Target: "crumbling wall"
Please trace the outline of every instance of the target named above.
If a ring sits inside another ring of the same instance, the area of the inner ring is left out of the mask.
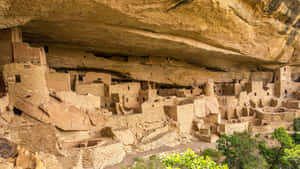
[[[99,82],[97,83],[101,82],[105,84],[110,85],[111,83],[111,76],[110,74],[95,72],[88,72],[84,74],[83,79],[83,83],[88,83]]]
[[[238,99],[234,96],[219,96],[218,98],[220,105],[221,113],[222,117],[228,120],[234,118],[239,118],[239,116],[240,116],[237,108],[238,106]]]
[[[194,104],[183,104],[185,105],[181,105],[167,106],[166,105],[165,110],[168,116],[174,120],[178,122],[178,128],[181,133],[189,133],[191,132],[193,117],[194,119]]]
[[[47,87],[46,78],[47,67],[43,66],[39,66],[28,63],[11,63],[13,64],[8,64],[4,66],[4,70],[3,72],[6,86],[8,87],[9,102],[12,107],[15,103],[17,97],[24,99],[30,100],[34,105],[39,105],[48,101],[49,96],[49,92]]]
[[[109,91],[110,95],[115,94],[117,94],[120,99],[122,99],[122,101],[121,101],[124,105],[125,108],[129,109],[138,108],[140,107],[139,96],[139,92],[141,88],[141,87],[140,83],[123,83],[119,84],[112,85],[109,87]]]
[[[235,132],[241,132],[248,131],[249,127],[247,126],[249,125],[248,122],[241,122],[239,123],[233,123],[221,124],[220,127],[220,132],[225,134],[227,135],[231,135]]]
[[[70,74],[68,73],[63,73],[51,72],[47,72],[46,74],[47,86],[49,90],[52,90],[57,92],[64,91],[71,91],[71,81]]]
[[[30,45],[26,43],[21,42],[19,43],[13,43],[13,62],[18,63],[22,63],[31,62],[29,63],[40,65],[38,64],[45,65],[46,65],[46,57],[45,52],[43,48],[36,48],[30,47]]]
[[[5,64],[8,64],[13,62],[13,52],[14,54],[13,47],[13,43],[23,42],[22,41],[22,32],[20,29],[16,28],[8,30],[0,30],[0,70],[2,73]],[[3,74],[1,74],[0,77],[0,92],[3,94],[5,91],[5,87]]]
[[[98,96],[107,96],[107,91],[106,87],[104,83],[77,83],[75,89],[76,93],[82,95],[93,94],[91,95]]]
[[[146,101],[150,101],[151,102],[157,99],[159,96],[157,95],[158,91],[159,90],[153,89],[148,89],[146,90],[140,90],[139,93],[139,100],[140,104],[141,104]]]
[[[22,32],[21,29],[16,27],[17,28],[13,28],[4,30],[0,30],[0,41],[4,41],[17,42],[22,42],[23,40],[22,36]]]

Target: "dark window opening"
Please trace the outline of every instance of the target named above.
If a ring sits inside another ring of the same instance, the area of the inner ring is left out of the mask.
[[[286,71],[286,68],[284,68],[284,71]]]
[[[130,90],[130,86],[128,86],[128,92]]]
[[[83,58],[86,58],[86,56],[83,56]]]
[[[83,75],[79,75],[78,78],[79,81],[83,81]]]
[[[287,96],[288,92],[285,88],[284,94],[285,92],[285,96]]]
[[[129,100],[128,99],[127,97],[126,100],[127,104]]]
[[[145,98],[144,97],[142,98],[143,102],[145,102]]]
[[[13,110],[14,114],[20,116],[21,116],[23,112],[20,110],[14,107]]]
[[[267,92],[267,96],[271,95],[269,94],[271,93]]]
[[[258,96],[257,95],[255,91],[254,96]]]
[[[48,46],[44,46],[45,53],[48,53],[49,49],[48,50]]]
[[[21,76],[19,75],[15,75],[16,83],[21,83]]]

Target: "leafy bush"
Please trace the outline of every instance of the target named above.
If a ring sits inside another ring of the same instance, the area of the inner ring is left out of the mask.
[[[267,147],[265,143],[261,143],[259,147],[260,151],[260,155],[261,153],[269,164],[270,165],[270,169],[277,168],[289,168],[291,165],[288,160],[286,160],[284,151],[285,149],[289,149],[294,147],[294,141],[290,135],[286,132],[285,128],[281,127],[282,128],[275,129],[272,138],[277,140],[280,144],[280,147],[270,147],[272,148]]]
[[[185,153],[177,154],[170,155],[164,158],[163,159],[162,161],[164,165],[165,165],[167,169],[228,169],[227,165],[218,165],[207,156],[206,157],[197,155],[193,151],[189,150],[188,149]]]
[[[296,133],[292,134],[291,136],[294,140],[296,145],[300,144],[300,134]]]
[[[289,149],[285,149],[284,152],[284,156],[283,158],[288,161],[289,161],[291,165],[289,165],[293,167],[291,168],[300,169],[300,145],[298,145],[293,148]]]
[[[251,133],[247,132],[244,132],[240,133],[234,133],[233,135],[229,136],[225,135],[221,135],[220,139],[217,141],[218,145],[218,150],[226,157],[224,161],[228,165],[230,169],[263,169],[267,167],[267,164],[265,160],[259,155],[257,153],[258,142],[257,142],[255,137],[252,137]]]
[[[275,138],[281,145],[282,146],[288,148],[293,147],[294,145],[294,141],[291,136],[287,133],[285,128],[281,127],[276,129],[275,129],[273,134],[273,138]]]
[[[221,160],[222,154],[222,153],[214,149],[213,149],[210,148],[206,149],[199,154],[202,156],[206,156],[211,157],[214,161],[219,162]]]
[[[208,157],[200,156],[196,154],[192,151],[188,150],[184,153],[174,154],[167,156],[162,157],[160,158],[154,155],[149,158],[145,159],[141,159],[141,158],[136,159],[135,164],[131,167],[127,169],[227,169],[229,168],[225,165],[218,165]]]
[[[294,121],[294,130],[296,131],[300,131],[300,118],[296,118]]]

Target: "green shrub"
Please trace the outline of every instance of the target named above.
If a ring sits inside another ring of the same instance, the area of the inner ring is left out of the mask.
[[[277,140],[280,144],[280,147],[267,147],[265,143],[261,143],[259,147],[260,152],[264,157],[269,164],[271,169],[278,168],[284,168],[288,169],[291,165],[285,158],[283,158],[285,155],[284,150],[287,149],[293,148],[295,146],[294,141],[290,135],[286,132],[285,128],[281,127],[282,128],[275,129],[273,133],[273,137],[272,138]]]
[[[296,131],[300,131],[300,118],[296,118],[294,121],[294,130]]]
[[[292,134],[291,136],[294,140],[296,145],[299,144],[300,144],[300,134],[296,133]]]
[[[218,145],[218,149],[225,157],[224,163],[228,164],[228,165],[230,169],[263,169],[267,167],[267,163],[266,162],[257,152],[258,143],[256,139],[256,137],[252,137],[251,133],[247,132],[244,132],[240,133],[234,133],[233,135],[229,136],[225,135],[221,135],[220,139],[217,141]]]
[[[135,164],[127,169],[228,169],[227,165],[218,165],[207,156],[206,157],[197,155],[193,151],[189,150],[188,150],[184,153],[178,153],[163,157],[160,158],[154,155],[149,158],[144,159],[140,158],[135,159]]]
[[[291,163],[290,167],[297,169],[300,169],[300,145],[297,145],[293,148],[289,149],[285,149],[284,152],[284,156],[283,158],[288,161],[289,161],[290,165]]]
[[[211,157],[214,161],[219,162],[221,159],[222,155],[223,154],[215,149],[207,148],[209,149],[206,149],[199,154],[202,156],[206,156]]]
[[[197,155],[193,151],[189,150],[188,150],[184,153],[182,153],[170,155],[162,159],[163,164],[165,165],[167,169],[228,169],[227,165],[218,165],[207,156],[206,157]]]

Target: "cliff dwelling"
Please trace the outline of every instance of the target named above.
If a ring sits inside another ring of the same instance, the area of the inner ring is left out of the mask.
[[[281,8],[262,11],[273,17],[262,19],[259,13],[253,13],[254,1],[248,2],[239,8],[234,4],[225,10],[233,11],[226,15],[229,21],[226,30],[221,16],[213,16],[189,18],[185,13],[187,9],[203,12],[210,9],[198,9],[200,1],[193,1],[180,5],[160,1],[143,4],[129,0],[127,8],[122,2],[103,2],[98,6],[89,1],[80,13],[66,4],[57,5],[30,0],[37,5],[30,8],[26,2],[23,9],[19,9],[23,0],[16,0],[15,4],[10,4],[9,9],[5,8],[6,1],[0,4],[0,15],[2,10],[7,12],[0,17],[0,142],[8,146],[10,150],[4,151],[0,143],[0,169],[1,159],[16,158],[12,166],[4,166],[8,169],[14,169],[15,165],[23,169],[98,169],[114,167],[120,163],[129,155],[159,150],[163,147],[174,147],[197,142],[205,145],[214,145],[221,134],[229,134],[250,130],[254,133],[269,133],[281,126],[291,130],[294,119],[300,117],[299,37],[298,33],[299,19],[298,10],[293,10],[289,4],[282,0]],[[95,25],[82,25],[81,20],[92,16],[99,19]],[[209,25],[210,17],[215,17],[216,27]],[[205,1],[207,6],[224,10],[222,6],[217,7]],[[82,2],[74,2],[74,8],[79,8]],[[64,15],[54,19],[56,12]],[[254,8],[269,4],[265,1]],[[97,10],[104,11],[100,18]],[[262,28],[271,30],[262,33]],[[259,19],[265,22],[259,23],[254,21]],[[200,28],[192,23],[199,22]],[[45,168],[36,168],[42,164]],[[243,13],[244,7],[249,12]],[[270,28],[265,28],[268,21]],[[160,10],[158,14],[152,11]]]

